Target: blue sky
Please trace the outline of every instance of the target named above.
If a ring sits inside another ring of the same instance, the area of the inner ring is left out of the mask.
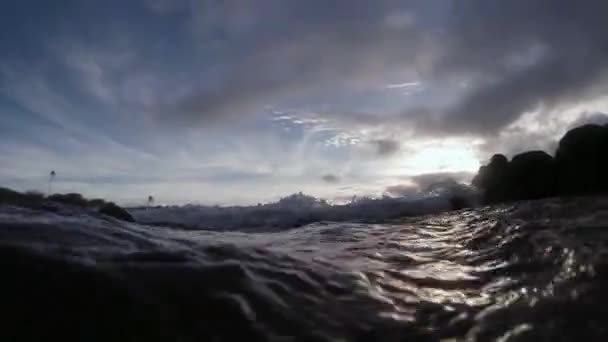
[[[569,19],[570,2],[542,0],[512,3],[474,0],[464,4],[453,1],[341,0],[319,1],[175,1],[163,0],[105,1],[2,1],[0,14],[0,185],[22,190],[45,189],[49,171],[57,171],[55,190],[108,198],[124,203],[138,203],[153,194],[160,203],[253,203],[300,191],[331,199],[382,194],[386,188],[404,184],[415,188],[418,174],[450,174],[465,181],[492,152],[516,153],[533,148],[552,149],[557,138],[574,122],[605,119],[606,106],[604,77],[606,54],[604,19],[599,15],[606,5],[584,0],[574,8],[579,15]]]

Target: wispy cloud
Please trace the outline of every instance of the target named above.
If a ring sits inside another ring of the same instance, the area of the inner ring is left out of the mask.
[[[421,84],[418,82],[405,82],[407,83],[403,83],[389,84],[384,87],[387,89],[399,89],[415,87],[419,86]]]

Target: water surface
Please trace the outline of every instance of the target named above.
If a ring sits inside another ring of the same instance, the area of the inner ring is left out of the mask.
[[[6,327],[0,330],[2,340],[33,340],[58,337],[64,340],[135,341],[230,341],[244,339],[264,341],[530,341],[607,340],[608,312],[605,289],[608,284],[608,199],[587,198],[525,202],[375,224],[321,222],[297,229],[268,233],[191,231],[126,223],[92,213],[64,208],[55,213],[0,206],[0,262],[5,273],[1,300],[7,317]]]

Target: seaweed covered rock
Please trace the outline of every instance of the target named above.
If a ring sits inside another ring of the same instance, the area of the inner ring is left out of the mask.
[[[126,210],[111,202],[104,204],[99,210],[99,213],[107,215],[124,221],[131,222],[135,222],[135,219]]]

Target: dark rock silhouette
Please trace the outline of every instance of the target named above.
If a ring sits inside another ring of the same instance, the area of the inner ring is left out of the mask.
[[[44,195],[40,193],[31,191],[32,192],[22,193],[6,188],[0,187],[0,204],[16,205],[17,206],[33,208],[39,208],[43,204],[44,200]]]
[[[104,204],[99,210],[99,213],[101,213],[121,220],[129,222],[135,222],[135,220],[126,210],[111,202]]]
[[[487,166],[482,166],[473,181],[473,185],[484,191],[483,200],[487,204],[507,201],[536,199],[557,196],[599,194],[608,192],[608,126],[590,125],[585,125],[571,130],[560,140],[555,159],[543,151],[531,151],[514,156],[510,162],[504,155],[497,154],[493,156]]]
[[[503,200],[507,197],[508,183],[505,181],[508,177],[508,169],[509,163],[507,158],[501,154],[495,154],[491,159],[489,164],[486,166],[482,166],[473,181],[473,185],[484,190],[484,202],[489,203],[494,203]]]
[[[556,159],[559,169],[559,189],[561,193],[571,195],[577,195],[590,194],[602,192],[608,192],[608,125],[604,126],[594,125],[585,125],[571,130],[561,139],[556,155]]]
[[[451,209],[454,210],[460,210],[465,208],[469,208],[472,206],[471,202],[468,198],[461,196],[454,196],[449,199]]]
[[[506,192],[509,198],[515,200],[536,199],[548,197],[555,195],[555,182],[556,176],[553,157],[543,151],[531,151],[514,156],[509,164],[507,180],[507,188]]]
[[[95,199],[89,200],[85,198],[80,194],[76,193],[62,194],[56,194],[46,197],[42,193],[31,191],[24,193],[19,192],[6,188],[0,187],[0,204],[17,206],[21,207],[54,211],[58,211],[57,203],[68,206],[85,208],[89,210],[96,210],[100,213],[125,221],[132,222],[136,221],[129,212],[114,203],[106,201],[102,199]]]

